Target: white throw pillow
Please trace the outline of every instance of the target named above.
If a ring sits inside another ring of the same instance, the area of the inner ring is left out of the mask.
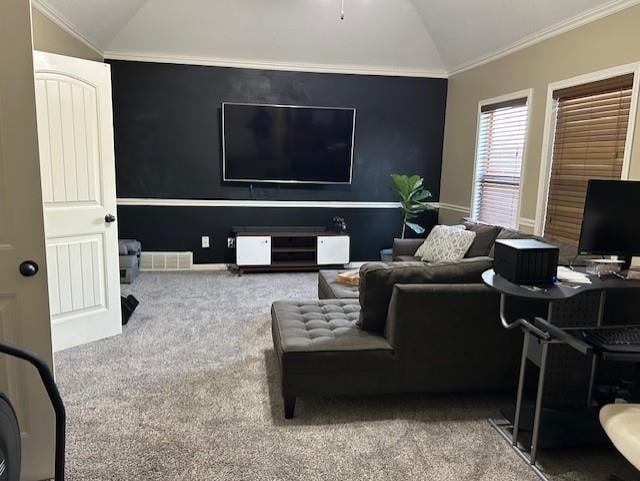
[[[425,240],[416,251],[414,254],[415,258],[416,257],[422,258],[427,248],[427,241],[429,238],[428,236]],[[462,224],[458,224],[454,225],[439,225],[435,227],[446,227],[454,229],[465,230],[466,226]]]
[[[476,232],[465,230],[463,226],[453,226],[437,225],[432,230],[424,242],[414,254],[426,262],[455,261],[462,259],[471,246],[475,238]]]

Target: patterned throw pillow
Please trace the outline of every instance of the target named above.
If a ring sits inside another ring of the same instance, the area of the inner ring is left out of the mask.
[[[424,255],[426,251],[427,247],[427,241],[429,238],[428,236],[425,240],[416,251],[414,254],[415,257],[422,258]],[[455,229],[464,230],[466,229],[465,225],[461,224],[457,224],[453,225],[441,225],[435,227],[446,227]]]
[[[426,262],[455,261],[463,259],[466,253],[473,243],[476,233],[472,231],[468,231],[458,226],[451,226],[439,225],[434,227],[429,235],[417,251],[415,255],[419,257]]]

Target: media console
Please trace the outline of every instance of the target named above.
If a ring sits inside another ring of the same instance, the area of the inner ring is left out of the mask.
[[[233,234],[235,238],[236,256],[236,264],[240,272],[291,271],[311,271],[326,267],[342,267],[350,262],[350,239],[349,235],[339,234],[321,227],[259,227],[233,227]]]

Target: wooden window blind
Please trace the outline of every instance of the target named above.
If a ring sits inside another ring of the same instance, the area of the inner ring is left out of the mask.
[[[545,237],[574,245],[579,241],[585,197],[589,179],[621,179],[632,93],[633,73],[605,80],[554,91],[556,119],[544,232]]]
[[[481,108],[476,157],[476,168],[472,217],[481,222],[512,228],[517,228],[522,161],[527,125],[528,110],[526,97],[483,106]]]

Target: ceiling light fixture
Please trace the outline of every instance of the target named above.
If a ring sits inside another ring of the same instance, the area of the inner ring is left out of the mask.
[[[340,20],[344,20],[345,15],[344,10],[344,8],[345,0],[341,0],[341,7],[340,16]]]

